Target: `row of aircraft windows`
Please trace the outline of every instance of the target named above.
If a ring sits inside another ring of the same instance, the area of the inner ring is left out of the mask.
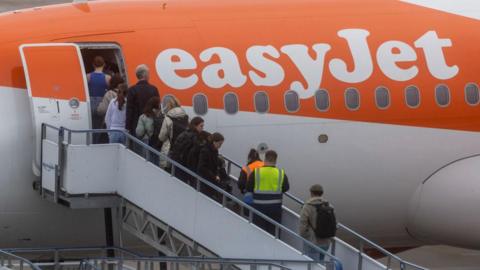
[[[360,109],[360,94],[357,88],[347,88],[345,91],[345,105],[347,109],[354,111]],[[406,105],[411,108],[416,108],[420,106],[421,97],[418,87],[412,85],[405,88],[404,92]],[[391,105],[390,92],[388,88],[382,86],[375,89],[375,99],[377,108],[382,109],[386,109]],[[450,90],[447,85],[442,84],[435,87],[435,99],[438,106],[443,107],[449,106],[450,102]],[[480,104],[480,94],[478,84],[470,83],[465,86],[465,100],[469,105],[474,106]],[[316,108],[322,112],[328,111],[330,107],[330,98],[328,90],[321,89],[316,92],[314,97]],[[294,91],[286,91],[284,98],[284,104],[287,111],[291,113],[297,112],[300,108],[300,102],[298,94]],[[261,113],[267,113],[270,107],[269,98],[266,92],[260,91],[255,93],[254,102],[256,112]],[[205,115],[208,110],[208,100],[206,95],[200,93],[193,96],[193,106],[194,112],[198,115]],[[238,96],[231,92],[224,95],[224,109],[229,114],[236,114],[239,110],[239,103]]]

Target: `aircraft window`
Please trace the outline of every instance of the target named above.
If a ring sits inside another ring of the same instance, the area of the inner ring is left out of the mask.
[[[174,96],[169,94],[165,96],[164,96],[162,100],[162,109],[164,109],[165,108],[167,103],[170,99],[174,97]]]
[[[294,91],[290,90],[291,91],[287,91],[285,95],[285,104],[287,111],[293,113],[298,111],[300,106],[299,102],[299,98],[298,94]]]
[[[437,103],[439,106],[444,107],[448,106],[450,102],[450,94],[448,86],[441,84],[442,85],[438,85],[435,90],[435,95]]]
[[[479,104],[480,100],[479,89],[477,84],[473,83],[468,83],[465,88],[465,97],[468,104],[474,106]]]
[[[390,104],[390,99],[389,92],[388,88],[381,86],[382,87],[378,87],[375,91],[375,99],[377,107],[381,109],[386,109]]]
[[[316,106],[319,111],[327,111],[329,108],[330,104],[329,95],[328,91],[324,89],[319,89],[321,90],[317,90],[315,94],[315,100]]]
[[[267,93],[263,92],[257,92],[255,95],[254,101],[255,105],[255,108],[258,113],[267,113],[269,109],[269,101]]]
[[[193,98],[193,106],[194,112],[198,115],[204,115],[207,113],[208,109],[208,102],[207,97],[203,94],[196,94]]]
[[[224,97],[224,107],[227,114],[233,114],[237,113],[239,109],[239,105],[237,95],[233,93],[227,93]]]
[[[358,90],[354,88],[348,88],[345,92],[345,102],[348,109],[352,110],[356,110],[359,108],[360,104],[360,96]]]
[[[419,89],[415,86],[408,86],[405,90],[405,95],[407,106],[408,106],[412,108],[416,108],[419,106],[420,102],[420,96]]]

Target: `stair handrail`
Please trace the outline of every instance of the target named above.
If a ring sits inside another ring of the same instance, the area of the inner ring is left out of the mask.
[[[32,270],[40,270],[42,269],[30,261],[24,258],[11,253],[3,250],[0,250],[0,266],[3,267],[11,268],[13,267],[12,262],[12,260],[18,260],[20,263],[20,269],[24,269],[24,264],[26,264],[30,266]],[[5,261],[4,256],[6,257],[7,265],[5,265]]]
[[[138,257],[142,257],[142,255],[127,249],[121,247],[113,246],[85,246],[83,247],[48,247],[26,248],[10,248],[2,249],[3,251],[8,252],[13,254],[30,253],[45,253],[50,252],[54,254],[54,256],[59,256],[61,252],[74,252],[97,251],[105,252],[112,251],[117,251],[123,254],[128,255],[135,258]]]
[[[282,224],[277,222],[251,206],[243,202],[242,200],[211,183],[207,180],[193,172],[188,168],[160,152],[124,130],[92,129],[82,129],[76,130],[67,128],[62,126],[58,127],[42,122],[41,131],[42,142],[46,137],[47,128],[48,128],[58,131],[58,137],[59,157],[61,156],[64,145],[69,145],[72,141],[72,134],[86,134],[86,145],[91,145],[90,134],[111,133],[120,133],[125,135],[126,139],[125,145],[128,149],[132,141],[147,151],[146,156],[146,160],[149,161],[152,153],[157,156],[167,160],[172,165],[171,176],[175,177],[175,168],[179,168],[195,179],[197,180],[196,190],[200,193],[200,183],[206,185],[222,195],[222,206],[226,207],[227,198],[228,199],[238,204],[241,208],[249,210],[248,219],[249,223],[253,224],[253,216],[254,214],[274,226],[275,230],[274,237],[278,240],[283,242],[280,238],[280,231],[286,232],[316,252],[322,254],[332,262],[341,264],[340,259],[326,251],[323,250],[313,243],[302,237],[297,233]],[[63,169],[62,161],[60,157],[58,163],[59,170]],[[302,250],[298,250],[304,255],[306,253]],[[319,262],[328,263],[325,259]],[[56,190],[60,190],[60,186],[55,188]],[[67,133],[67,137],[65,139],[65,132]],[[59,181],[55,183],[62,183]]]
[[[283,264],[305,264],[307,265],[306,269],[311,269],[310,265],[315,262],[310,261],[288,260],[274,260],[252,259],[224,258],[202,257],[178,257],[162,256],[160,257],[139,257],[130,259],[119,257],[99,257],[82,259],[80,265],[80,270],[86,270],[82,265],[86,264],[90,266],[94,269],[99,270],[97,266],[98,264],[107,263],[115,263],[119,265],[123,265],[125,261],[136,261],[138,266],[140,262],[155,263],[193,263],[195,264],[208,263],[226,265],[244,265],[260,267],[261,266],[265,266],[269,269],[273,269],[270,267],[276,267],[281,270],[293,270]]]
[[[363,247],[365,243],[374,248],[387,257],[387,269],[390,269],[391,259],[397,260],[400,265],[400,269],[405,269],[405,266],[409,266],[419,270],[428,270],[428,269],[407,261],[392,253],[388,251],[379,245],[368,239],[352,229],[343,224],[338,221],[337,227],[345,231],[356,238],[360,241],[360,247]],[[221,155],[227,163],[227,173],[230,177],[236,181],[238,181],[237,177],[233,176],[231,172],[232,165],[241,170],[243,166],[229,158],[224,155]],[[302,200],[289,192],[285,192],[284,195],[289,198],[296,203],[301,207],[306,203]],[[364,253],[363,251],[359,249],[359,252]]]

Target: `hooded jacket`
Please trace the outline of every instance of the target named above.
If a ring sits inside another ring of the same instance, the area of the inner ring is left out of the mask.
[[[160,131],[159,136],[159,140],[164,143],[170,139],[173,135],[173,123],[172,119],[181,118],[187,116],[187,114],[183,108],[181,107],[175,107],[167,112]]]
[[[316,238],[314,230],[316,223],[317,209],[313,206],[327,202],[320,197],[312,197],[308,200],[307,200],[301,211],[300,215],[299,234],[304,238],[315,244],[320,245],[326,245],[330,244],[330,238],[323,239],[319,238]]]

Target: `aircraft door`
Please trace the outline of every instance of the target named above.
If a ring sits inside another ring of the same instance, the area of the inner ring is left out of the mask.
[[[91,129],[90,110],[88,88],[84,66],[79,47],[74,44],[51,44],[27,44],[20,46],[20,52],[22,60],[30,99],[32,116],[34,125],[35,145],[35,154],[33,164],[33,169],[36,176],[40,175],[41,127],[42,123],[47,123],[57,127],[62,126],[73,129]],[[75,141],[82,140],[86,140],[86,138],[76,138]]]

